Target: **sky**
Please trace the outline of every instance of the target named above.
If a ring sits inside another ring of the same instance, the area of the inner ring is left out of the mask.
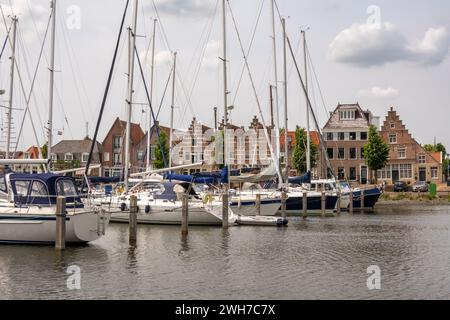
[[[418,143],[442,142],[450,148],[450,131],[448,125],[450,114],[450,2],[445,0],[415,1],[398,0],[394,1],[336,0],[308,1],[276,0],[278,11],[275,18],[280,121],[284,115],[283,78],[283,47],[280,15],[286,19],[286,30],[303,77],[304,64],[301,30],[306,29],[309,56],[308,80],[310,97],[321,128],[325,124],[329,113],[340,103],[357,103],[384,119],[390,107],[394,107]],[[177,52],[174,123],[176,128],[187,128],[194,116],[206,125],[213,126],[213,108],[218,107],[220,118],[223,113],[222,39],[222,0],[146,0],[139,2],[138,26],[136,46],[144,68],[146,82],[150,88],[153,20],[158,19],[156,26],[154,81],[152,99],[155,111],[161,106],[158,119],[162,125],[169,125],[172,88],[168,80],[172,67],[172,52]],[[83,138],[87,133],[92,137],[97,119],[126,0],[57,0],[57,7],[54,127],[54,140]],[[238,126],[248,126],[255,115],[259,115],[259,105],[266,123],[270,123],[269,85],[275,85],[270,0],[228,0],[227,5],[227,54],[229,105],[234,106],[229,118]],[[32,78],[36,68],[50,13],[49,0],[0,0],[7,26],[0,16],[0,46],[4,42],[11,20],[8,16],[14,14],[18,16],[17,60],[24,90],[15,72],[13,124],[16,138],[23,122],[23,132],[18,142],[18,150],[37,143],[44,144],[48,115],[50,40],[46,38],[30,104],[31,115],[37,136],[36,140],[29,116],[22,121]],[[116,117],[125,119],[126,111],[128,44],[127,33],[123,30],[118,59],[98,138],[101,142]],[[288,88],[288,121],[290,130],[306,124],[305,98],[289,52],[287,56]],[[135,94],[132,119],[146,129],[149,109],[140,72],[135,68]],[[6,47],[0,62],[0,88],[7,91],[0,98],[0,105],[6,105],[9,95],[10,46]],[[2,147],[4,148],[6,109],[1,107]],[[251,77],[245,68],[240,39],[247,56]],[[131,25],[131,0],[125,26]],[[255,86],[256,99],[250,78]]]

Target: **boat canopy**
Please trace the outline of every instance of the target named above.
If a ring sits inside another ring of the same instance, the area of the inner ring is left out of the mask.
[[[182,188],[178,190],[185,192],[189,190],[189,195],[191,196],[198,197],[198,195],[189,183],[180,183],[164,182],[166,183],[161,183],[162,188],[162,192],[157,192],[154,194],[154,198],[157,199],[167,200],[170,201],[174,201],[178,200],[178,195],[176,194],[180,192],[176,189],[180,187]]]
[[[308,172],[300,176],[296,177],[292,177],[288,179],[289,183],[293,184],[297,184],[299,185],[303,184],[307,184],[311,183],[311,173],[309,170]]]
[[[17,205],[55,205],[58,196],[62,196],[66,197],[66,207],[83,207],[80,197],[73,178],[49,173],[39,174],[18,174],[14,173],[9,175],[9,179],[14,197],[14,203]]]

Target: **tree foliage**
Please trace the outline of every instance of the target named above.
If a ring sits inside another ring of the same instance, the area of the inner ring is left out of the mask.
[[[41,147],[41,151],[42,157],[43,159],[47,159],[48,153],[48,149],[47,144],[45,144]]]
[[[443,165],[443,172],[447,177],[448,179],[448,169],[450,165],[450,159],[447,159],[447,151],[445,146],[441,143],[437,143],[436,145],[432,144],[427,144],[423,146],[426,151],[431,153],[432,152],[440,152],[442,153]]]
[[[63,160],[58,160],[55,162],[53,162],[52,166],[54,171],[60,171],[73,169],[80,168],[81,166],[81,162],[78,160],[67,161]]]
[[[295,134],[295,143],[292,156],[292,167],[298,171],[299,173],[303,173],[307,171],[307,159],[306,154],[307,138],[307,134],[304,128],[297,127]],[[318,150],[317,146],[311,143],[311,167],[314,168],[317,163],[318,154]]]
[[[167,138],[167,134],[163,131],[161,129],[159,136],[159,141],[156,145],[155,156],[156,160],[153,163],[155,168],[160,169],[165,168],[166,166],[164,162],[164,159],[169,160],[169,150]]]
[[[377,129],[375,126],[371,126],[369,130],[368,144],[364,145],[364,156],[366,163],[371,170],[376,171],[381,169],[385,167],[388,161],[389,157],[390,148],[388,144],[383,140],[379,134]]]

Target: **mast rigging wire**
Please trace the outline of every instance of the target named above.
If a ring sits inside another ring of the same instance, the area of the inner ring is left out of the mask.
[[[144,72],[142,66],[139,55],[137,51],[136,46],[134,49],[137,59],[144,87],[147,98],[149,104],[152,117],[155,124],[157,123],[157,119],[155,116],[153,109],[152,104],[148,90],[147,84],[146,84]],[[160,136],[160,129],[158,124],[156,128],[158,139],[158,141],[161,152],[163,158],[164,166],[167,167],[168,165],[164,152],[162,152],[163,148],[162,147]],[[150,138],[151,136],[152,131],[153,127],[148,134],[150,134]],[[172,151],[171,149],[170,152]]]
[[[237,25],[229,0],[227,2],[231,15],[234,27],[237,34],[238,40],[245,64],[252,87],[260,115],[263,124],[265,137],[268,145],[271,157],[273,162],[276,166],[277,174],[282,182],[282,176],[279,168],[278,159],[274,155],[272,145],[268,133],[266,124],[258,96],[253,78],[248,62]]]
[[[117,55],[120,43],[124,25],[129,4],[129,0],[127,0],[126,3],[118,35],[116,44],[110,69],[106,86],[104,93],[102,102],[97,122],[94,135],[92,141],[88,159],[86,166],[85,175],[87,176],[89,172],[89,168],[92,161],[94,149],[96,145],[96,141],[103,114],[107,99],[111,83],[112,77],[114,72]]]
[[[7,34],[6,37],[2,46],[2,49],[0,53],[0,61],[2,57],[7,43],[9,38],[10,30],[11,32],[11,27],[7,30]]]

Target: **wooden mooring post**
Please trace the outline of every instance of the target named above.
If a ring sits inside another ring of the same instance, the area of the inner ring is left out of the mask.
[[[224,229],[228,229],[229,225],[228,216],[229,218],[228,212],[229,204],[229,200],[228,202],[229,197],[227,189],[225,190],[227,191],[223,193],[223,197],[222,198],[223,202],[222,217],[222,226]]]
[[[55,249],[58,250],[64,250],[66,246],[66,198],[61,196],[57,196],[56,217],[56,224],[55,245]]]
[[[188,223],[189,225],[188,210],[189,198],[188,194],[183,194],[182,201],[182,216],[181,231],[182,235],[186,236],[188,233]]]
[[[282,205],[281,203],[282,213],[282,218],[285,219],[286,219],[287,215],[287,194],[284,190],[281,194],[281,199]]]
[[[137,240],[137,215],[138,211],[137,200],[137,196],[133,195],[131,197],[130,195],[130,200],[129,227],[129,243],[131,244],[135,244]]]
[[[308,215],[307,200],[307,192],[303,192],[302,199],[303,218],[306,219]]]
[[[326,215],[326,196],[325,191],[322,191],[321,196],[321,213],[322,217],[325,217]]]
[[[261,194],[256,194],[256,200],[255,204],[256,208],[256,213],[259,217],[261,214]]]
[[[353,192],[354,191],[350,190],[349,197],[349,213],[352,214],[353,214]]]
[[[360,208],[360,209],[363,214],[365,207],[365,189],[363,189],[365,188],[361,189],[361,193],[360,202],[361,203]]]
[[[336,212],[338,216],[341,214],[341,192],[339,189],[337,192],[337,197]]]

